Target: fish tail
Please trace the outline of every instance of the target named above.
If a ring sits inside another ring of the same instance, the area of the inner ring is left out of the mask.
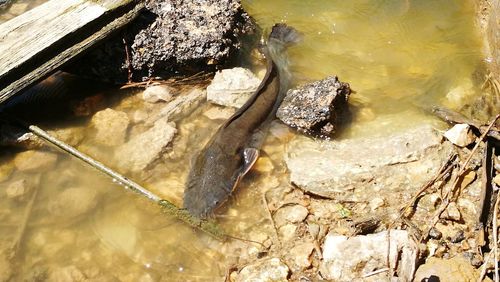
[[[270,57],[275,64],[278,70],[280,79],[280,92],[277,98],[272,114],[274,116],[291,83],[291,75],[287,53],[286,51],[287,47],[299,42],[302,36],[296,29],[283,23],[278,23],[273,26],[268,39],[266,55]]]
[[[286,23],[276,23],[272,28],[272,30],[269,36],[269,40],[272,41],[274,40],[279,42],[271,42],[268,44],[273,44],[280,43],[285,45],[289,45],[297,43],[301,41],[301,34],[294,28],[285,24]]]

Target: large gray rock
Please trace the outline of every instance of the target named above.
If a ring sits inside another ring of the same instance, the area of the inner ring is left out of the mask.
[[[160,157],[162,153],[167,147],[175,135],[177,131],[174,123],[170,122],[165,118],[156,121],[154,125],[148,130],[140,135],[136,136],[126,143],[119,147],[115,153],[115,157],[120,168],[126,171],[140,172]]]
[[[288,91],[283,101],[278,109],[276,116],[286,124],[299,131],[308,134],[328,137],[335,133],[337,125],[342,114],[346,112],[347,108],[347,102],[350,92],[349,84],[340,82],[337,77],[328,77],[328,78],[305,85],[299,88]]]
[[[297,138],[289,144],[285,160],[291,176],[291,181],[300,188],[310,193],[338,200],[359,201],[370,202],[375,195],[389,205],[399,206],[399,199],[395,193],[401,193],[403,198],[410,191],[415,191],[435,175],[436,171],[447,158],[452,149],[452,145],[448,142],[441,144],[441,135],[428,125],[421,126],[388,136],[358,138],[345,140],[320,142],[303,137]]]
[[[326,236],[323,248],[323,260],[320,266],[320,272],[322,277],[329,280],[340,281],[353,281],[369,275],[374,271],[386,268],[388,259],[392,269],[398,269],[398,277],[402,278],[402,281],[410,281],[416,268],[417,254],[416,244],[412,242],[408,235],[407,231],[401,230],[391,230],[389,237],[386,231],[375,234],[356,236],[351,238],[330,233]],[[381,272],[380,274],[371,276],[368,281],[378,281],[387,279],[387,272]]]
[[[238,108],[242,106],[257,89],[261,81],[250,70],[238,67],[231,69],[225,69],[217,73],[211,83],[207,88],[207,101],[220,105],[234,107]]]

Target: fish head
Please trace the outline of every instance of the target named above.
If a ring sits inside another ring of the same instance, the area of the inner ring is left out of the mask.
[[[200,155],[193,165],[189,174],[186,189],[184,193],[184,207],[194,216],[201,218],[206,218],[213,214],[213,212],[228,200],[234,188],[237,184],[239,173],[238,173],[241,166],[241,157],[237,155],[228,155],[220,152],[217,154],[210,154],[213,152],[206,152]]]

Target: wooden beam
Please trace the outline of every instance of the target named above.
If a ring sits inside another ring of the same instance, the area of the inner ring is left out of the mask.
[[[18,93],[49,75],[64,64],[102,40],[135,18],[144,7],[144,2],[140,0],[51,0],[15,18],[0,25],[0,104]]]

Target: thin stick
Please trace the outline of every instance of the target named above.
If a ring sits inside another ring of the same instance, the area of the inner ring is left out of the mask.
[[[493,256],[491,251],[486,258],[482,266],[481,267],[481,272],[477,281],[478,282],[482,282],[486,274],[488,268],[487,266],[490,262],[490,261]]]
[[[25,233],[29,219],[31,215],[33,209],[34,203],[38,193],[38,187],[35,187],[35,188],[29,201],[26,207],[22,220],[10,249],[10,259],[11,259],[15,258],[19,249],[20,245]]]
[[[55,138],[35,125],[28,125],[27,128],[33,133],[44,140],[83,161],[99,171],[113,178],[121,185],[131,190],[153,202],[160,205],[166,213],[170,214],[186,223],[207,233],[220,240],[224,240],[227,239],[224,232],[213,222],[196,218],[191,215],[188,211],[177,207],[169,201],[162,199],[157,195],[129,179],[107,167],[101,163],[80,152],[69,145]],[[24,126],[22,122],[9,118],[10,119],[16,121]]]
[[[495,273],[494,278],[495,276],[495,282],[499,282],[500,281],[499,277],[498,260],[498,223],[497,225],[498,217],[498,209],[500,201],[500,194],[499,196],[497,192],[497,198],[495,202],[494,208],[493,219],[493,223],[492,221],[493,228],[494,252],[495,264],[494,262]]]
[[[128,74],[128,82],[129,84],[132,83],[132,78],[133,74],[132,69],[132,64],[130,59],[130,55],[127,42],[124,36],[123,38],[122,38],[125,50],[126,57],[126,61]]]
[[[433,228],[437,223],[442,213],[446,210],[449,205],[451,201],[450,197],[456,198],[459,195],[455,195],[457,188],[459,182],[462,175],[466,170],[468,164],[479,147],[480,143],[484,140],[490,130],[494,125],[500,117],[499,113],[490,123],[488,127],[480,137],[466,160],[460,167],[459,171],[451,188],[446,194],[444,198],[440,209],[436,213],[430,226],[424,236],[427,237],[431,228]]]

